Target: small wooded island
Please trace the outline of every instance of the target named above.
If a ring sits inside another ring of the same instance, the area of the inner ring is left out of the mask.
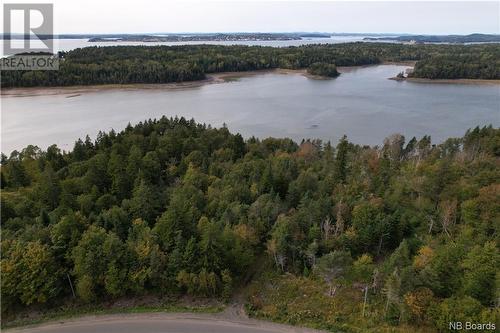
[[[87,47],[59,53],[61,63],[59,71],[3,71],[0,79],[2,88],[15,87],[40,87],[86,85],[183,82],[206,79],[206,73],[239,72],[277,68],[292,69],[306,69],[317,63],[325,64],[309,70],[324,72],[326,76],[335,75],[333,67],[325,65],[344,66],[353,66],[377,64],[385,62],[416,61],[414,77],[434,79],[477,79],[500,80],[500,44],[464,45],[408,45],[384,43],[359,43],[305,45],[298,47],[227,46],[205,45],[161,46],[127,46]]]
[[[307,71],[309,74],[317,76],[329,78],[333,78],[339,76],[340,74],[337,70],[335,64],[321,63],[314,63],[309,66],[309,67]]]

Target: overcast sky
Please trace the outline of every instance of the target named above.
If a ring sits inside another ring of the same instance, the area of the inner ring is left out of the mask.
[[[390,1],[386,2],[374,1],[355,2],[351,1],[255,1],[248,2],[238,1],[201,1],[115,0],[49,0],[41,1],[31,0],[23,2],[33,2],[54,3],[56,33],[142,33],[165,32],[294,32],[298,31],[404,33],[439,34],[500,33],[500,1],[481,2],[449,1],[442,2],[428,1]],[[9,0],[9,3],[24,1]]]

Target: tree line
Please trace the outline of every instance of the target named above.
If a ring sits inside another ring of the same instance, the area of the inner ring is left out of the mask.
[[[163,118],[143,122],[119,132],[100,132],[96,139],[78,140],[71,151],[64,152],[54,145],[42,150],[34,145],[1,158],[1,217],[2,229],[1,290],[2,312],[7,316],[32,305],[54,306],[74,297],[82,303],[148,293],[230,298],[233,288],[243,284],[250,268],[266,257],[276,272],[323,278],[329,288],[324,292],[334,298],[338,289],[351,284],[362,284],[371,297],[383,299],[387,309],[387,323],[425,323],[439,328],[450,319],[492,320],[498,305],[499,223],[498,199],[500,195],[498,159],[500,155],[500,130],[490,127],[470,129],[463,138],[454,138],[437,145],[427,136],[408,140],[398,134],[388,137],[380,147],[354,145],[344,137],[335,145],[317,140],[306,140],[299,144],[289,139],[244,139],[238,134],[231,134],[226,127],[216,128],[181,118]]]
[[[419,77],[438,78],[499,78],[499,68],[500,48],[499,44],[475,45],[409,45],[359,42],[355,43],[320,45],[307,45],[296,47],[228,46],[204,45],[162,46],[131,46],[85,47],[66,52],[59,52],[60,66],[59,71],[3,71],[0,80],[2,87],[70,86],[75,85],[122,84],[145,83],[164,83],[190,81],[203,79],[210,73],[233,71],[246,71],[279,68],[294,69],[307,68],[316,63],[339,66],[351,66],[377,64],[386,61],[403,61],[414,60],[419,61],[414,75]]]
[[[423,78],[436,79],[459,79],[463,78],[472,79],[483,79],[500,80],[500,53],[497,51],[491,54],[477,53],[473,53],[441,55],[422,60],[417,62],[413,71],[410,76]]]
[[[324,77],[329,77],[333,78],[339,76],[340,74],[337,70],[336,66],[333,64],[318,63],[314,63],[309,66],[308,71],[309,74]]]

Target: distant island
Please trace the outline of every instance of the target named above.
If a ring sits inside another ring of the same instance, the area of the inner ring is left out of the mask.
[[[500,43],[500,34],[483,34],[477,33],[466,35],[424,35],[365,33],[339,33],[317,32],[238,32],[231,33],[211,32],[209,33],[137,33],[99,34],[73,34],[37,35],[36,38],[44,40],[49,39],[86,39],[90,42],[156,42],[177,42],[206,41],[284,41],[319,38],[330,38],[336,36],[355,36],[364,37],[362,41],[385,41],[405,43]],[[23,34],[12,34],[0,33],[0,39],[7,40],[18,40],[26,38]],[[29,37],[35,39],[34,35]]]
[[[129,42],[178,42],[201,41],[254,41],[299,40],[303,38],[329,38],[333,35],[329,33],[313,32],[277,33],[263,33],[259,32],[247,33],[215,33],[160,33],[138,34],[70,34],[48,35],[37,35],[38,38],[43,40],[48,39],[88,39],[88,42],[114,42],[118,41]],[[0,34],[2,40],[17,40],[26,38],[21,34]]]
[[[500,42],[500,35],[490,34],[471,34],[467,35],[408,35],[393,37],[366,37],[362,40],[371,41],[392,41],[414,43],[493,43]]]
[[[117,41],[130,42],[178,42],[201,41],[257,41],[292,40],[300,40],[302,36],[294,34],[268,33],[217,33],[215,34],[207,34],[181,35],[177,34],[165,35],[134,35],[112,36],[98,36],[89,38],[88,42],[113,42]]]

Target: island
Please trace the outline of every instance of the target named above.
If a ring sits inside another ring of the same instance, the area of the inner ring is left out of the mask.
[[[114,42],[118,41],[125,42],[181,42],[204,41],[208,42],[213,41],[273,41],[280,40],[284,41],[289,40],[299,40],[303,37],[299,34],[265,33],[218,33],[214,34],[188,34],[150,35],[113,35],[97,36],[89,38],[88,42]]]
[[[333,78],[338,76],[341,74],[337,71],[337,67],[334,65],[336,64],[320,63],[313,63],[308,67],[307,72],[311,75],[326,78]]]
[[[140,34],[56,34],[52,35],[46,34],[38,34],[36,37],[32,36],[26,37],[25,35],[17,33],[0,33],[0,39],[10,40],[30,38],[36,39],[88,39],[88,42],[98,43],[103,42],[117,41],[130,42],[168,42],[213,41],[276,41],[299,40],[305,38],[309,39],[314,38],[330,38],[333,34],[318,32],[304,32],[284,33],[270,32],[272,33],[251,32],[247,33],[241,32],[234,32],[230,33],[162,33]]]
[[[395,36],[373,37],[365,37],[364,40],[367,41],[392,41],[410,43],[500,43],[500,35],[496,34],[471,34],[467,35],[409,35]]]

